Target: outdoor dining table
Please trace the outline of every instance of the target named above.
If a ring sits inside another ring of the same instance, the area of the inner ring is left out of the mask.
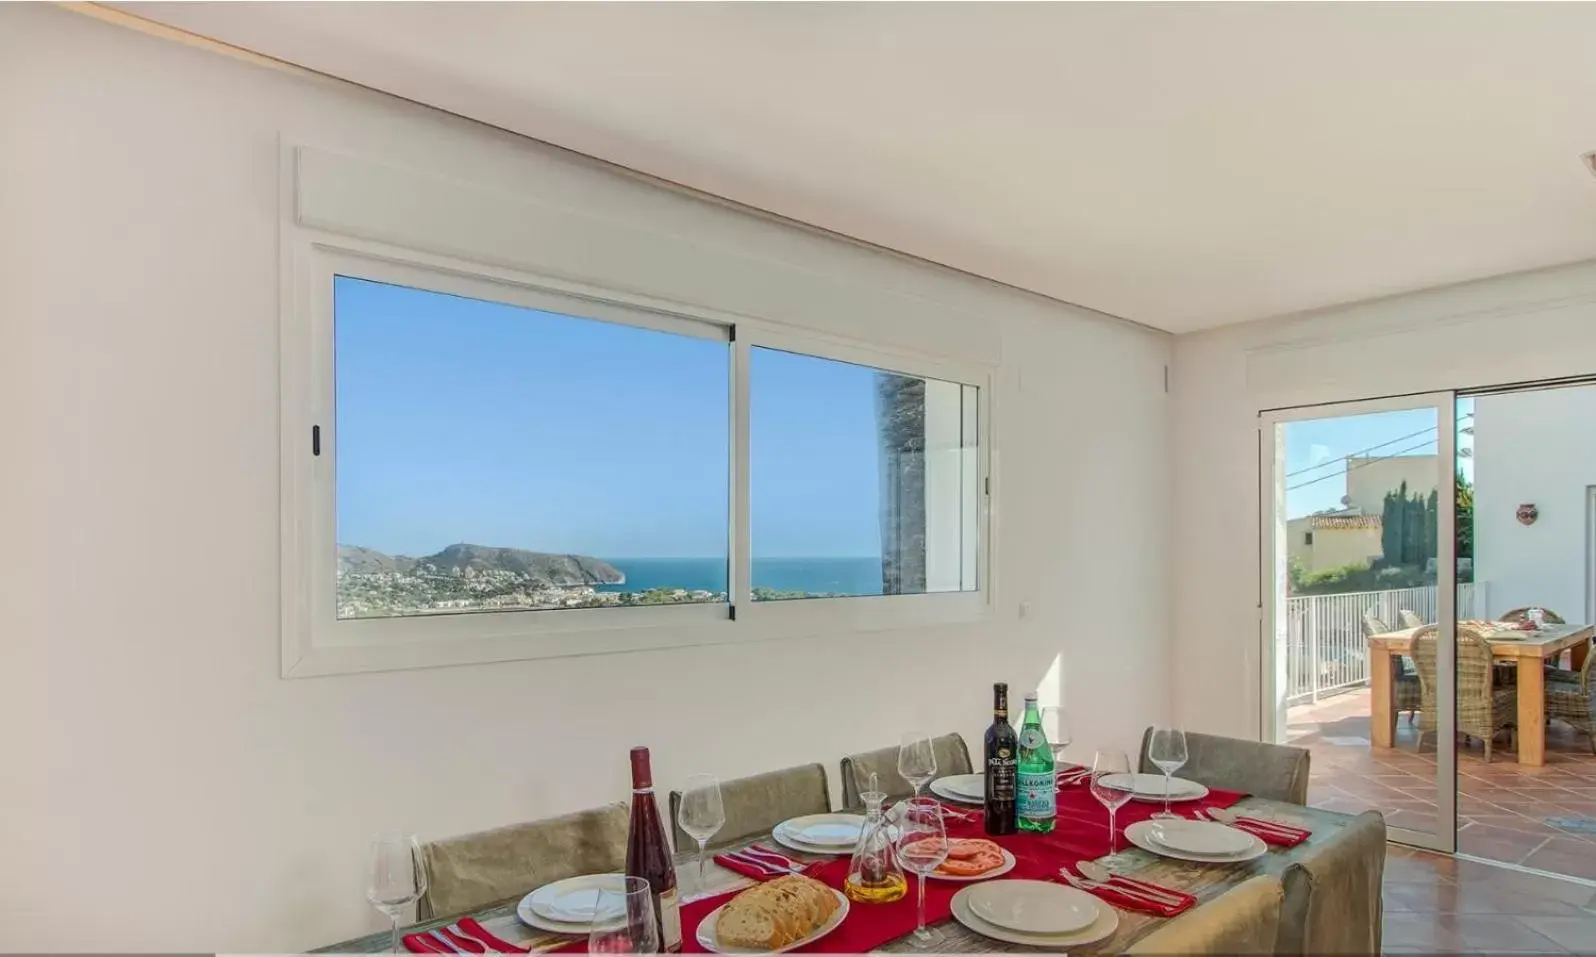
[[[1596,627],[1586,624],[1549,625],[1542,631],[1499,630],[1486,635],[1494,660],[1517,662],[1517,708],[1518,762],[1523,765],[1540,766],[1545,764],[1545,706],[1544,663],[1567,650],[1571,653],[1575,671],[1583,665]],[[1410,653],[1412,637],[1419,628],[1410,628],[1369,636],[1371,670],[1371,743],[1377,748],[1394,748],[1396,716],[1394,705],[1393,664],[1380,665]]]
[[[1272,847],[1260,857],[1241,863],[1194,863],[1162,857],[1121,842],[1119,853],[1112,857],[1112,870],[1192,894],[1200,904],[1218,898],[1250,877],[1277,874],[1339,833],[1354,818],[1348,815],[1248,796],[1233,806],[1238,812],[1294,824],[1313,831],[1307,841],[1292,848]],[[521,922],[515,914],[519,897],[490,905],[466,915],[456,915],[421,923],[403,931],[407,934],[443,928],[468,915],[477,918],[489,932],[505,941],[537,952],[557,949],[580,940],[535,929]],[[686,902],[751,886],[753,881],[714,864],[707,868],[704,888],[695,887],[696,849],[676,855],[679,886]],[[1092,945],[1069,947],[1071,954],[1118,954],[1168,920],[1159,916],[1119,909],[1119,925],[1113,935]],[[960,953],[1027,952],[1037,948],[1006,943],[978,934],[949,918],[935,925],[945,936],[936,951]],[[383,931],[319,949],[318,953],[379,953],[389,949],[389,931]],[[874,952],[910,952],[915,949],[906,935],[874,948]],[[726,851],[771,840],[767,833],[723,847]],[[783,852],[800,861],[817,859],[782,848]],[[811,944],[805,951],[824,949]],[[855,907],[880,906],[861,903]]]

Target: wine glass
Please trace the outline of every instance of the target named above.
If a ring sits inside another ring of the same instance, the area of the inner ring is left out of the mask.
[[[413,835],[390,831],[378,834],[371,842],[366,895],[369,902],[392,921],[390,945],[392,953],[400,953],[400,925],[402,911],[421,897],[427,889],[427,879],[419,844]]]
[[[1063,753],[1072,741],[1066,712],[1059,706],[1048,706],[1041,709],[1041,718],[1044,732],[1049,742],[1056,766],[1062,759]]]
[[[919,949],[927,949],[942,941],[942,933],[925,926],[925,888],[927,876],[945,861],[950,850],[941,807],[934,799],[914,797],[902,802],[894,836],[894,850],[900,865],[918,876],[917,926],[910,939],[911,945]]]
[[[914,787],[914,797],[919,797],[923,787],[935,777],[937,768],[932,740],[929,736],[919,732],[909,732],[902,736],[898,756],[898,770],[900,775]]]
[[[705,861],[707,841],[725,825],[725,810],[719,781],[715,776],[708,774],[694,774],[688,778],[684,786],[678,813],[678,824],[685,833],[694,838],[698,845],[697,869],[699,893],[705,890]]]
[[[1095,753],[1092,769],[1090,790],[1094,797],[1107,808],[1109,816],[1110,844],[1110,857],[1117,853],[1117,810],[1131,799],[1132,791],[1131,787],[1117,788],[1105,786],[1103,778],[1114,775],[1128,775],[1130,771],[1129,759],[1123,751],[1100,749]]]
[[[1164,773],[1164,809],[1152,817],[1165,819],[1177,817],[1170,810],[1171,776],[1188,761],[1187,738],[1182,730],[1168,727],[1155,727],[1149,740],[1148,759]]]
[[[588,953],[659,953],[661,949],[661,931],[656,919],[651,887],[646,879],[633,875],[619,878],[619,883],[601,885],[598,892],[588,942]]]

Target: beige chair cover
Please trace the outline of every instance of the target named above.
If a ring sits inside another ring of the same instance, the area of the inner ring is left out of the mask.
[[[1269,954],[1275,951],[1281,916],[1283,892],[1280,878],[1272,876],[1259,876],[1248,880],[1213,900],[1177,917],[1140,940],[1124,953],[1136,955],[1220,955]]]
[[[870,773],[876,773],[880,790],[886,793],[888,805],[913,794],[913,787],[899,775],[897,768],[898,747],[893,746],[844,757],[841,762],[841,770],[843,793],[843,808],[857,811],[864,807],[859,795],[869,790]],[[956,732],[933,739],[933,749],[937,765],[937,777],[972,773],[973,769],[968,749],[962,736]]]
[[[828,783],[824,766],[814,763],[724,782],[720,785],[727,822],[709,841],[714,846],[735,842],[770,831],[776,824],[791,817],[830,812],[831,806]],[[678,823],[682,792],[672,791],[669,797],[669,809],[675,844],[678,849],[696,848],[696,840],[681,829]]]
[[[1286,868],[1283,877],[1284,899],[1277,953],[1284,955],[1325,955],[1380,954],[1381,950],[1383,872],[1386,855],[1386,828],[1382,815],[1370,810],[1358,816],[1348,827]]]
[[[624,869],[629,816],[627,806],[619,803],[540,821],[518,824],[428,843],[422,847],[429,887],[416,908],[420,920],[463,913],[521,895],[547,883],[578,875],[618,871]]]
[[[1308,749],[1192,732],[1187,732],[1188,762],[1175,774],[1211,787],[1243,792],[1263,798],[1302,805],[1306,804],[1310,767],[1310,754]],[[1163,773],[1148,759],[1148,747],[1153,729],[1148,728],[1143,737],[1139,770],[1144,773]]]

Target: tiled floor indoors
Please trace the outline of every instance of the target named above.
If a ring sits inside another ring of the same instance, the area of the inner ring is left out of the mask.
[[[1480,743],[1458,750],[1459,814],[1458,848],[1461,853],[1596,880],[1596,756],[1591,753],[1589,739],[1555,720],[1547,730],[1548,763],[1540,768],[1520,767],[1502,736],[1487,766]],[[1418,748],[1416,732],[1406,715],[1399,717],[1396,747],[1388,750],[1370,748],[1367,689],[1289,709],[1289,741],[1312,750],[1311,805],[1352,813],[1373,807],[1386,813],[1388,824],[1432,831],[1435,826],[1435,735],[1429,735],[1423,749]]]
[[[1389,954],[1596,954],[1596,887],[1390,845],[1384,883],[1383,953]]]

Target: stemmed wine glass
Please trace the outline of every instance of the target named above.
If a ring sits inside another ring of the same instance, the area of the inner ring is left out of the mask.
[[[1171,776],[1188,761],[1187,738],[1182,730],[1168,727],[1155,727],[1149,740],[1148,759],[1164,773],[1164,809],[1152,817],[1165,819],[1177,817],[1170,810]]]
[[[1090,790],[1094,797],[1107,808],[1109,817],[1110,843],[1110,857],[1117,853],[1117,810],[1129,800],[1132,794],[1131,787],[1114,788],[1106,785],[1102,779],[1114,775],[1129,775],[1130,765],[1125,752],[1114,750],[1097,750],[1092,767]]]
[[[914,787],[914,797],[919,797],[924,786],[936,777],[937,766],[931,737],[920,732],[909,732],[902,736],[898,756],[898,770],[900,775]]]
[[[720,784],[715,776],[708,774],[694,774],[688,778],[684,786],[678,814],[678,823],[682,830],[695,839],[699,847],[697,861],[698,887],[700,894],[705,890],[705,860],[707,841],[725,825],[725,813]]]
[[[657,953],[661,951],[660,929],[655,917],[652,892],[646,879],[634,876],[620,878],[619,884],[601,886],[598,893],[588,940],[588,953]]]
[[[390,944],[392,953],[400,953],[400,931],[401,915],[405,908],[414,903],[427,891],[427,879],[419,844],[413,835],[390,831],[378,834],[371,842],[366,893],[368,901],[378,910],[389,917],[392,923]]]
[[[893,835],[894,851],[901,866],[918,876],[917,926],[911,937],[911,945],[919,949],[928,949],[941,941],[943,934],[926,926],[925,909],[925,887],[928,875],[945,861],[950,850],[941,807],[934,799],[914,797],[903,802]]]
[[[1044,732],[1049,742],[1056,766],[1062,759],[1063,753],[1072,742],[1067,715],[1061,706],[1048,706],[1041,709],[1041,718]]]

